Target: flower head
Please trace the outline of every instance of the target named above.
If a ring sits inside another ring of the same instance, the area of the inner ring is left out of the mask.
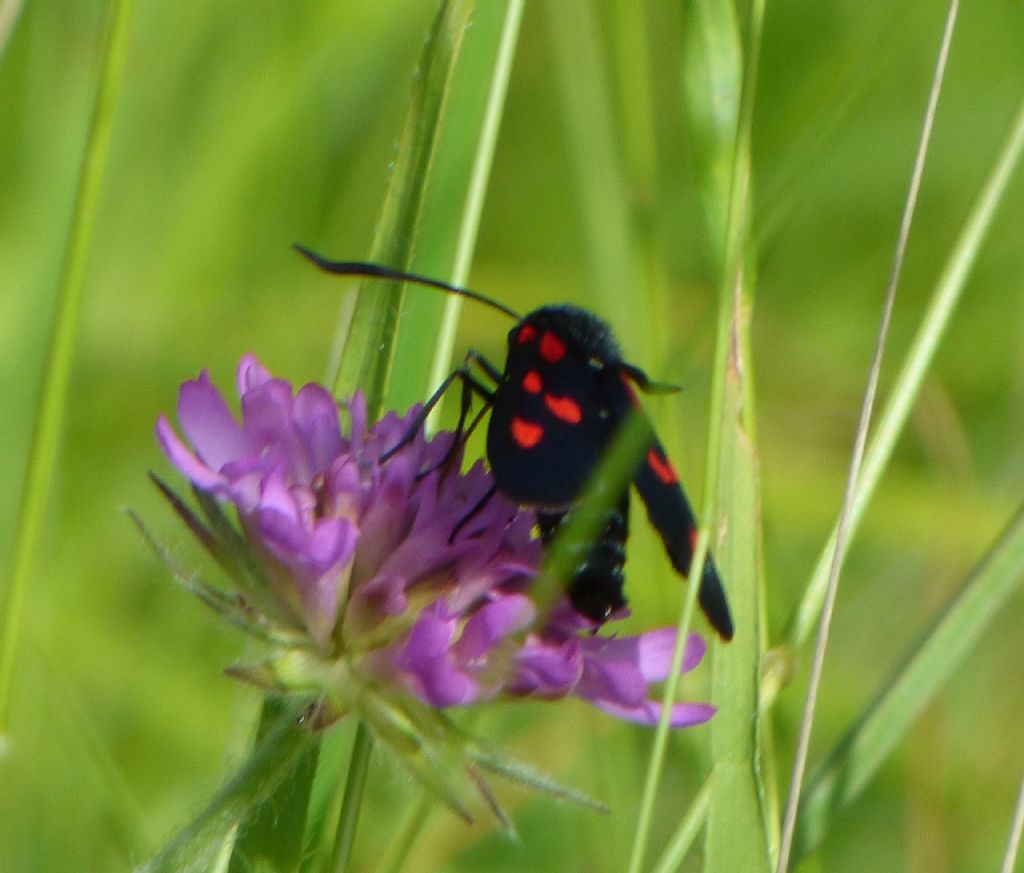
[[[462,706],[496,698],[536,697],[553,700],[575,695],[620,718],[652,725],[659,718],[660,704],[650,699],[649,684],[666,679],[677,635],[666,629],[630,637],[596,637],[593,624],[562,600],[540,627],[531,587],[542,557],[532,515],[493,492],[493,481],[481,462],[460,473],[461,449],[450,432],[428,438],[414,427],[418,406],[402,417],[392,413],[370,426],[364,399],[357,393],[345,407],[349,424],[343,434],[338,406],[325,388],[311,384],[295,391],[248,354],[238,365],[239,422],[205,371],[181,387],[177,416],[190,448],[163,416],[156,425],[157,436],[167,456],[198,490],[236,507],[246,560],[269,590],[259,620],[307,642],[298,684],[308,690],[311,675],[324,684],[323,692],[338,709],[365,704],[369,695],[406,695],[432,708]],[[702,704],[676,704],[670,718],[674,726],[697,724],[710,718],[715,709]],[[689,671],[701,660],[705,646],[700,637],[690,636],[683,667]],[[294,662],[281,657],[273,673],[284,686],[295,676]]]

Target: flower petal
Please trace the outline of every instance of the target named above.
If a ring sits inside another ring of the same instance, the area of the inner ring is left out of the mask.
[[[169,460],[177,467],[179,471],[195,485],[205,490],[212,490],[225,482],[224,477],[219,473],[211,469],[191,452],[180,439],[166,417],[162,415],[158,418],[155,430],[159,442]]]
[[[628,661],[605,660],[588,655],[584,649],[584,668],[583,675],[575,690],[576,694],[589,700],[603,699],[613,701],[626,706],[635,706],[646,698],[648,686],[636,664]]]
[[[296,396],[293,411],[293,423],[314,476],[322,475],[341,452],[343,447],[337,406],[331,394],[319,385],[307,384],[300,389]]]
[[[218,470],[231,460],[250,455],[254,448],[248,437],[235,419],[219,391],[212,384],[208,371],[204,369],[198,379],[185,382],[179,392],[178,417],[185,435],[194,447],[199,458],[214,470]]]
[[[406,643],[396,658],[396,663],[404,672],[415,693],[429,704],[440,707],[465,705],[473,701],[478,691],[478,683],[456,666],[450,655],[449,649],[456,630],[456,620],[436,605],[424,611],[410,634]]]
[[[498,597],[484,605],[474,613],[466,623],[455,647],[455,653],[459,658],[469,660],[483,657],[499,642],[509,636],[530,627],[536,615],[536,609],[532,601],[524,595],[509,595]]]
[[[579,640],[574,637],[561,642],[553,642],[530,635],[516,657],[516,674],[509,686],[510,693],[517,695],[534,695],[547,698],[560,698],[570,693],[582,675],[583,663]]]
[[[410,581],[405,576],[379,573],[369,581],[359,586],[353,593],[348,618],[352,622],[354,631],[364,630],[377,624],[384,619],[404,614],[408,607],[408,600],[405,591]]]
[[[634,706],[625,706],[611,701],[590,700],[594,706],[620,719],[652,727],[658,724],[662,709],[661,702],[648,701]],[[718,711],[715,707],[707,704],[691,703],[676,703],[672,708],[669,725],[673,728],[694,726],[708,721]]]
[[[258,387],[273,378],[269,371],[261,364],[253,353],[247,353],[241,358],[236,371],[236,389],[239,396],[243,396],[249,391]]]
[[[613,638],[593,637],[583,642],[587,656],[606,661],[625,661],[635,664],[645,682],[663,681],[668,676],[677,636],[675,628],[662,628],[639,635]],[[706,651],[706,643],[699,635],[690,633],[680,673],[688,672],[698,665]]]

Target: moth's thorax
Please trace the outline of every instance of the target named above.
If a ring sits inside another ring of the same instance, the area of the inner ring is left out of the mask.
[[[508,338],[509,351],[506,363],[506,372],[516,372],[535,363],[554,365],[566,360],[573,363],[590,362],[601,365],[614,364],[620,360],[620,351],[609,324],[588,311],[568,304],[542,307],[530,313],[510,331]]]

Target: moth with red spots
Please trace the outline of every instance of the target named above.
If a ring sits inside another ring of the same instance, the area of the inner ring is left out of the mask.
[[[636,390],[647,391],[657,388],[640,369],[624,361],[608,325],[589,311],[569,305],[545,306],[523,316],[484,295],[437,280],[368,263],[330,261],[300,246],[295,248],[322,269],[333,274],[376,277],[422,284],[486,303],[517,320],[508,335],[508,351],[502,371],[474,352],[442,383],[414,423],[410,437],[423,424],[429,412],[457,379],[463,383],[463,400],[457,432],[463,432],[473,394],[479,396],[491,410],[486,442],[487,454],[497,489],[510,499],[536,511],[541,538],[545,544],[551,541],[575,505],[622,422],[632,413],[643,415]],[[684,576],[688,572],[696,542],[697,522],[672,465],[648,422],[648,447],[631,478],[675,570]],[[623,570],[628,529],[629,495],[626,490],[607,514],[599,537],[586,548],[568,585],[574,609],[599,624],[626,605]],[[733,637],[733,624],[724,590],[711,554],[706,557],[698,593],[699,604],[714,629],[726,641]],[[495,386],[486,385],[471,369],[474,363]]]

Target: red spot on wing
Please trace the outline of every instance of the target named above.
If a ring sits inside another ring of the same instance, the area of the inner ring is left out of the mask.
[[[514,441],[520,448],[527,449],[535,447],[541,440],[544,434],[544,428],[539,424],[525,420],[517,416],[512,419],[511,426],[511,434]]]
[[[561,360],[566,354],[566,344],[550,330],[544,333],[541,338],[539,350],[541,357],[546,361],[550,363],[555,363]]]
[[[698,536],[698,532],[696,528],[691,528],[689,532],[689,536],[691,552],[695,552],[697,543]]]
[[[535,370],[530,370],[524,377],[522,381],[522,387],[527,393],[536,394],[542,390],[542,381],[539,373]]]
[[[544,394],[544,401],[547,408],[555,417],[570,424],[578,424],[582,418],[582,412],[580,406],[576,401],[569,397],[560,397],[549,394]]]
[[[525,325],[520,328],[517,337],[518,344],[523,345],[531,342],[536,338],[537,332],[536,328],[531,325]]]
[[[649,466],[661,482],[666,485],[670,485],[678,483],[679,479],[677,474],[670,461],[658,452],[654,447],[648,451],[646,460]]]

